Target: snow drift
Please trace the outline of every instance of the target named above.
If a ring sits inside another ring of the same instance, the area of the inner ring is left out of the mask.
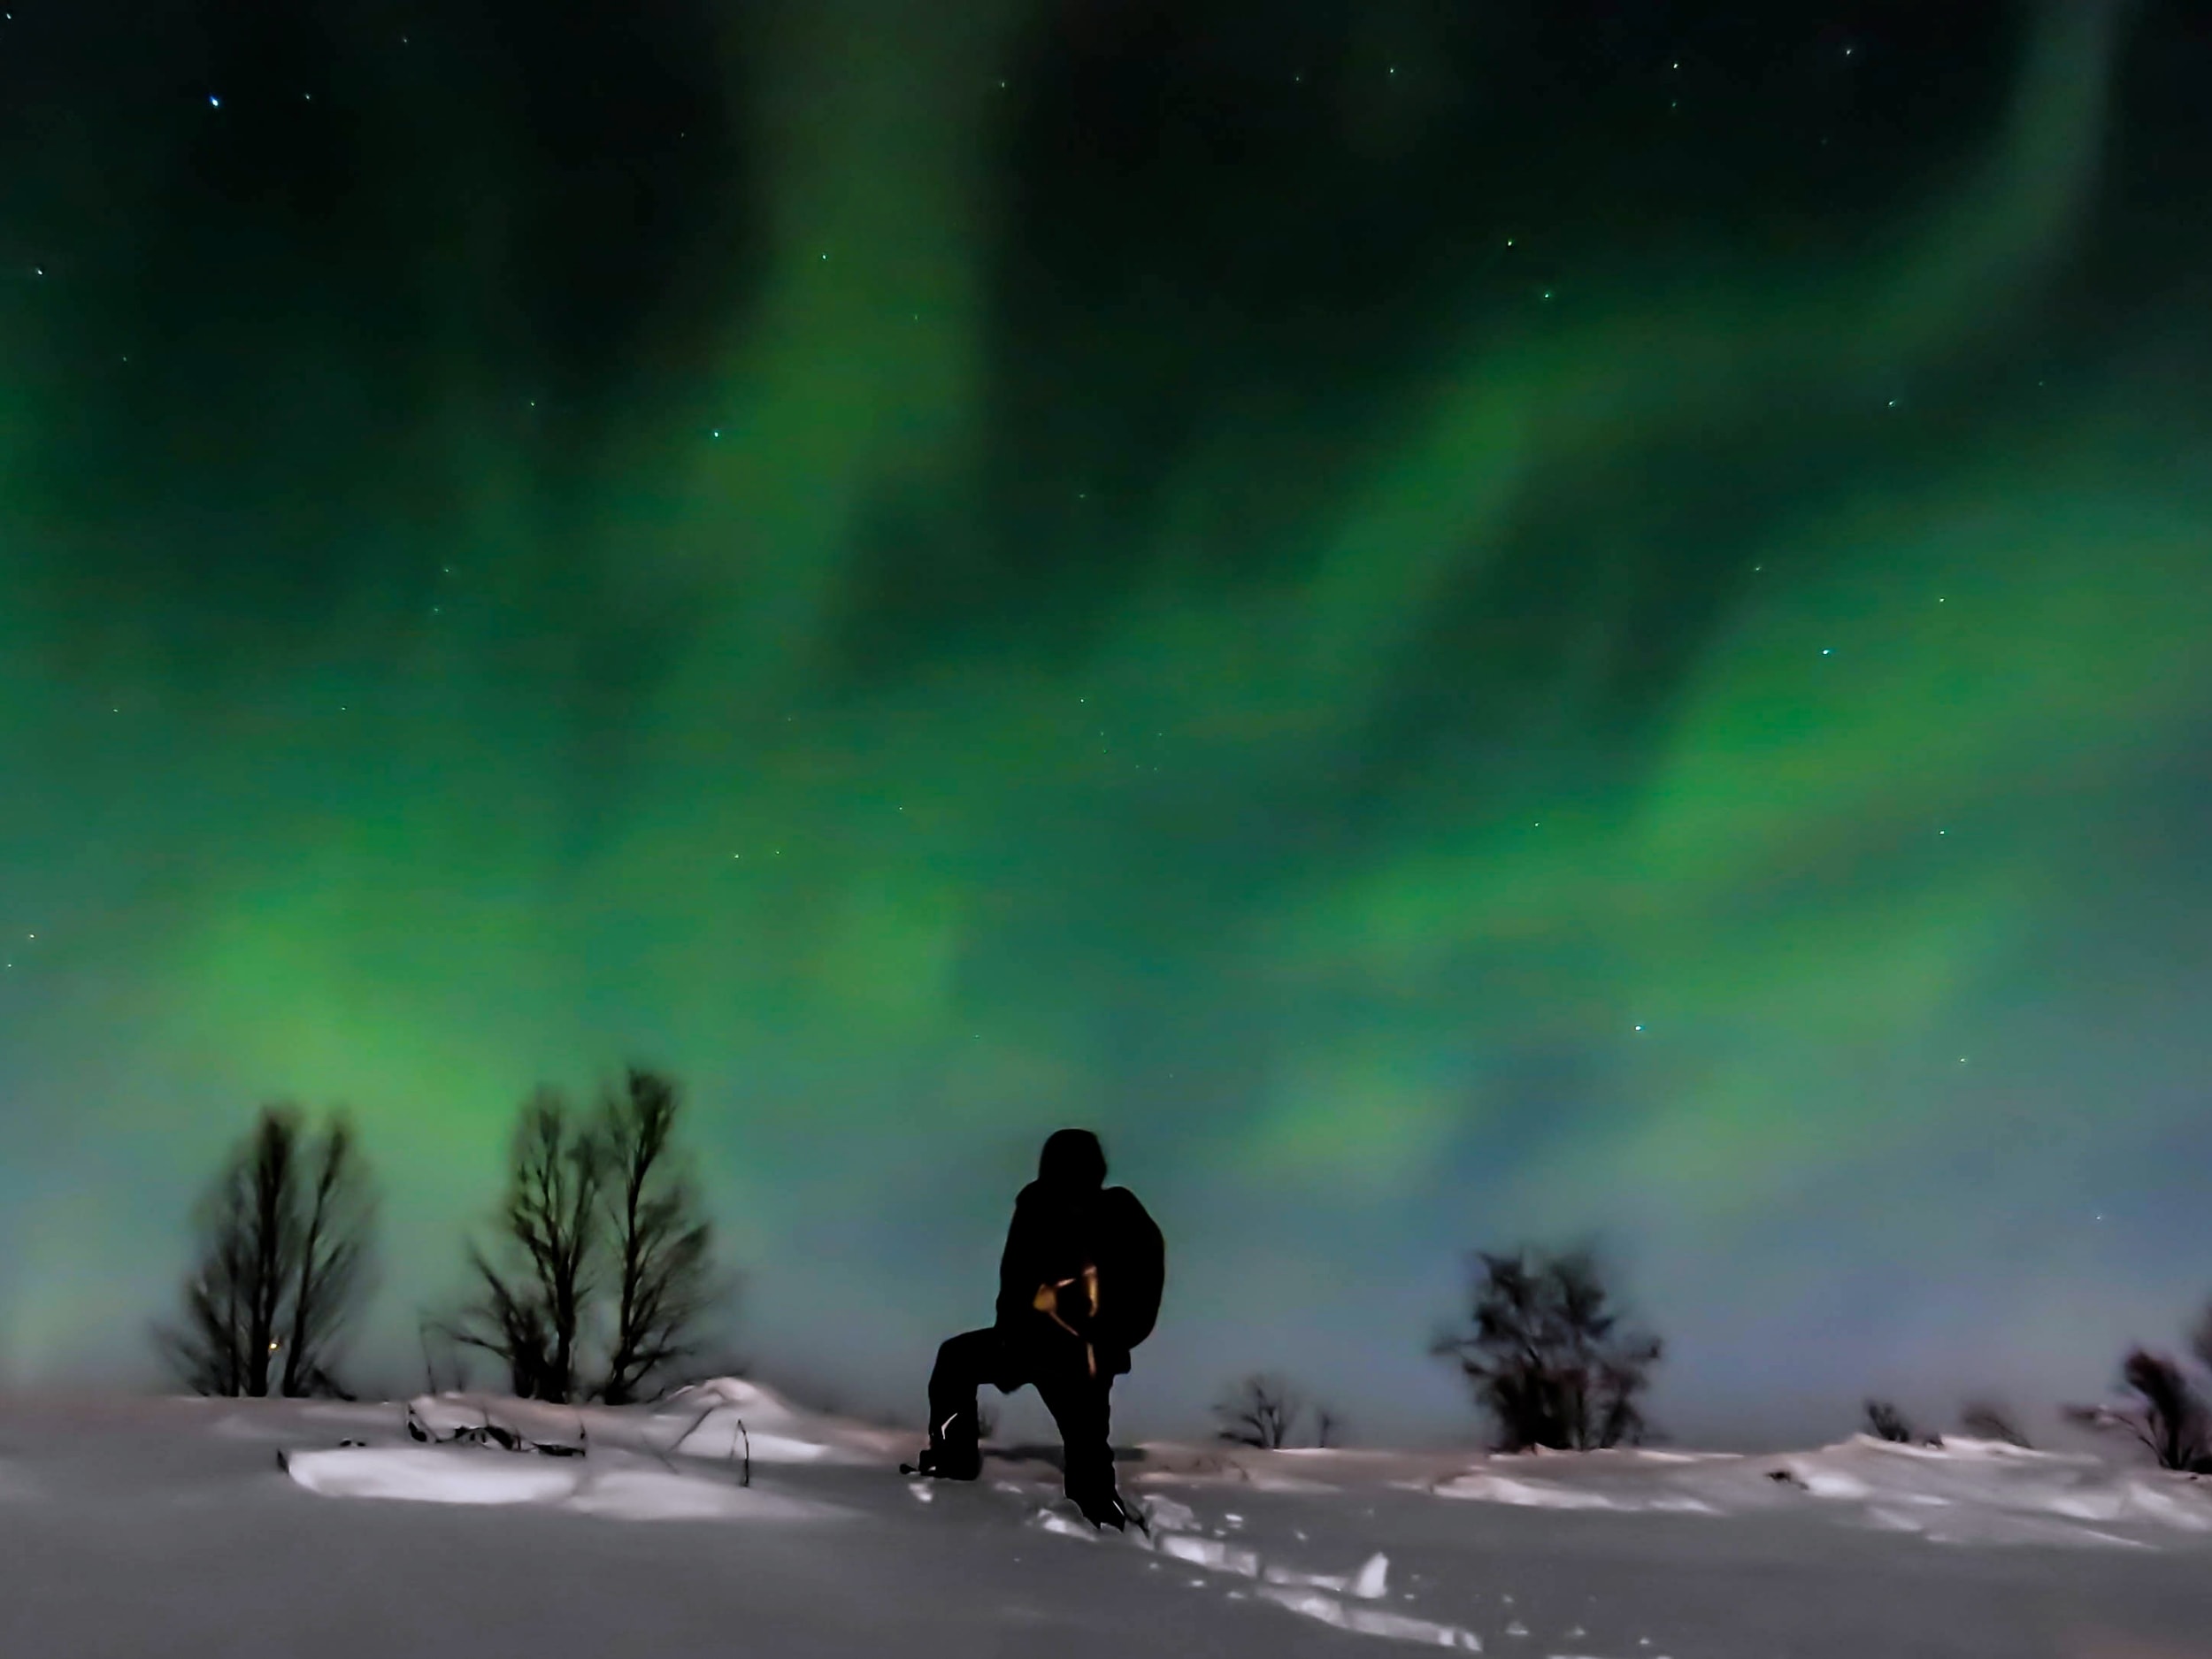
[[[404,1407],[407,1432],[423,1444],[342,1447],[288,1453],[281,1464],[295,1483],[324,1496],[482,1505],[534,1505],[623,1519],[821,1519],[841,1513],[835,1507],[760,1489],[751,1484],[752,1464],[882,1463],[886,1449],[882,1432],[803,1411],[766,1387],[738,1379],[721,1379],[685,1389],[645,1408],[571,1407],[465,1391],[419,1396]]]
[[[2139,1547],[2147,1540],[2112,1532],[2114,1525],[2193,1533],[2212,1532],[2212,1487],[2194,1477],[2154,1469],[2116,1465],[2095,1455],[2034,1451],[2001,1442],[1949,1438],[1939,1447],[1907,1446],[1858,1435],[1816,1451],[1770,1455],[1674,1455],[1628,1452],[1567,1457],[1505,1458],[1434,1481],[1428,1488],[1440,1497],[1539,1508],[1709,1515],[1737,1514],[1814,1502],[1873,1528],[1918,1533],[1937,1543],[2035,1543]]]
[[[299,1486],[324,1496],[485,1505],[534,1505],[627,1520],[814,1520],[841,1513],[830,1506],[690,1472],[638,1467],[619,1452],[616,1466],[471,1446],[342,1448],[293,1453],[285,1458],[285,1470]]]

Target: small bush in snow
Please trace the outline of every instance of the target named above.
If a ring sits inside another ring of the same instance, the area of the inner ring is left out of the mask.
[[[1282,1379],[1265,1373],[1255,1373],[1245,1378],[1229,1396],[1213,1408],[1220,1424],[1218,1439],[1263,1449],[1277,1449],[1287,1444],[1303,1405],[1295,1392]]]
[[[1965,1433],[1974,1438],[2007,1443],[2024,1448],[2031,1448],[2031,1443],[2016,1425],[2010,1414],[2000,1404],[1988,1401],[1970,1402],[1962,1408],[1961,1424]]]
[[[2129,1352],[2122,1365],[2122,1381],[2136,1398],[2123,1406],[2078,1406],[2067,1408],[2068,1417],[2090,1426],[2127,1432],[2144,1446],[2163,1469],[2212,1473],[2212,1412],[2179,1364],[2170,1358],[2138,1348]]]
[[[1921,1438],[1894,1403],[1883,1399],[1870,1398],[1864,1402],[1866,1432],[1886,1442],[1910,1444]]]
[[[1550,1257],[1524,1250],[1507,1255],[1477,1255],[1469,1325],[1438,1336],[1431,1351],[1456,1363],[1498,1430],[1498,1450],[1589,1449],[1641,1442],[1647,1427],[1638,1403],[1663,1350],[1658,1338],[1623,1328],[1592,1254],[1580,1250]]]

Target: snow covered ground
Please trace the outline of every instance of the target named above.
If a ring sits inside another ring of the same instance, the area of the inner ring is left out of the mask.
[[[1279,1452],[1155,1445],[1123,1465],[1124,1486],[1151,1514],[1153,1538],[1099,1538],[1056,1502],[1049,1468],[996,1459],[975,1486],[924,1486],[894,1472],[910,1438],[799,1410],[754,1384],[722,1380],[647,1409],[572,1410],[449,1395],[405,1405],[43,1399],[0,1403],[0,1655],[1389,1655],[1425,1647],[1547,1659],[1873,1659],[1924,1655],[2089,1659],[2212,1659],[2212,1484],[2101,1460],[1955,1440],[1940,1452],[1855,1440],[1808,1453],[1744,1456],[1651,1452],[1495,1458],[1443,1453]]]

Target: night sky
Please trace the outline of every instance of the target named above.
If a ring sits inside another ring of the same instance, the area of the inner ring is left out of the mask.
[[[264,1099],[351,1106],[387,1194],[382,1298],[356,1374],[419,1385],[414,1317],[459,1287],[463,1229],[488,1212],[514,1109],[540,1080],[584,1092],[637,1058],[685,1080],[699,1166],[745,1285],[737,1343],[763,1372],[913,1418],[935,1340],[986,1317],[1010,1200],[1049,1128],[1090,1124],[1170,1236],[1169,1305],[1118,1403],[1133,1428],[1186,1428],[1240,1371],[1281,1367],[1375,1438],[1471,1432],[1455,1379],[1424,1351],[1475,1247],[1601,1236],[1669,1356],[1652,1414],[1680,1439],[1839,1436],[1874,1390],[1941,1421],[1969,1388],[2040,1407],[2098,1392],[2130,1337],[2170,1340],[2212,1289],[2212,20],[2190,4],[1721,6],[1662,0],[828,0],[226,4],[12,0],[0,48],[0,1376],[147,1381],[196,1189]]]

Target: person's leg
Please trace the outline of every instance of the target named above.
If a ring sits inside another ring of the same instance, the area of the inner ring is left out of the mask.
[[[995,1329],[987,1327],[952,1337],[941,1344],[929,1382],[929,1447],[920,1464],[925,1472],[953,1479],[973,1479],[980,1473],[980,1460],[977,1390],[983,1382],[1007,1387],[1009,1367],[1002,1340]]]
[[[1065,1493],[1094,1524],[1121,1526],[1125,1515],[1117,1495],[1110,1442],[1110,1379],[1071,1369],[1056,1369],[1037,1378],[1037,1386],[1059,1429],[1064,1444]]]

